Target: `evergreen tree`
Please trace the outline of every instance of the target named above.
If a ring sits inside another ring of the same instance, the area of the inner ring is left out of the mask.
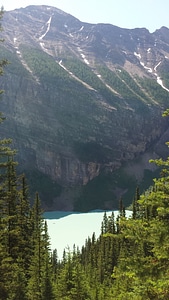
[[[49,244],[49,238],[47,230],[47,224],[44,220],[42,216],[42,211],[39,196],[37,192],[36,194],[35,201],[31,211],[32,232],[31,237],[32,235],[32,253],[28,272],[29,276],[28,285],[28,291],[27,295],[29,300],[53,300],[54,296],[52,280],[52,265]]]
[[[42,300],[42,275],[43,277],[42,270],[43,257],[42,238],[41,240],[43,229],[43,224],[42,213],[41,209],[39,196],[37,192],[35,199],[35,201],[33,206],[31,215],[32,229],[32,245],[33,245],[31,261],[29,268],[29,276],[30,278],[28,282],[28,299],[33,300]]]
[[[90,288],[88,284],[86,276],[80,261],[79,251],[77,251],[74,249],[73,255],[69,250],[66,254],[66,261],[60,273],[59,277],[59,281],[57,287],[57,295],[56,299],[75,300],[87,300],[91,299],[90,296]]]

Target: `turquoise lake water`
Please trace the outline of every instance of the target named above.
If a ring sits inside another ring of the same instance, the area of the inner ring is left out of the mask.
[[[57,249],[58,254],[58,258],[61,259],[63,254],[63,250],[65,249],[68,251],[73,249],[74,244],[80,248],[85,244],[85,240],[89,237],[92,237],[94,231],[97,237],[99,237],[101,228],[101,224],[103,219],[104,211],[94,211],[86,213],[64,212],[58,211],[53,212],[48,212],[44,213],[44,217],[47,221],[48,227],[48,231],[50,238],[51,250]],[[111,211],[107,211],[107,217],[113,213]],[[131,215],[131,211],[127,211],[126,214],[127,216]],[[115,217],[118,215],[119,211],[114,211]]]

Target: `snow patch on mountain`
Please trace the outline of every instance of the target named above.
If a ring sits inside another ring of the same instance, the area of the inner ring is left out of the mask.
[[[158,75],[157,77],[157,83],[161,85],[161,87],[167,91],[168,93],[169,91],[169,89],[166,88],[163,83],[160,77]]]
[[[150,73],[151,73],[157,77],[157,83],[164,89],[168,92],[169,92],[169,89],[165,87],[161,78],[160,77],[159,75],[158,77],[157,70],[158,67],[161,63],[161,61],[159,62],[158,63],[153,69],[149,67],[146,66],[144,62],[141,61],[141,54],[134,52],[134,55],[139,59],[140,63],[140,65]],[[147,52],[150,53],[151,49],[152,48],[148,48]]]
[[[169,89],[165,87],[161,78],[160,79],[160,75],[159,77],[157,73],[156,74],[158,66],[161,64],[161,60],[154,68],[155,73],[154,74],[157,78],[157,83],[160,85],[162,85],[160,86],[168,92],[169,92]]]
[[[145,65],[143,62],[140,62],[140,63],[144,68],[145,69],[149,72],[152,73],[153,73],[153,72],[152,68],[150,68],[146,66]]]
[[[44,34],[39,37],[39,40],[41,40],[46,36],[50,29],[52,17],[50,17],[48,21],[47,21],[45,25],[47,25],[47,28]]]
[[[83,81],[74,74],[64,66],[62,60],[60,60],[59,63],[60,67],[62,67],[65,71],[69,73],[70,76],[71,74],[71,77],[75,79],[79,82],[81,83],[87,88],[91,90],[96,91],[94,88],[85,82]]]
[[[161,60],[154,68],[155,73],[157,71],[157,67],[161,64]]]
[[[84,28],[84,26],[82,26],[79,31],[82,31]]]
[[[45,38],[45,37],[49,31],[50,29],[52,17],[52,15],[46,23],[45,26],[42,27],[42,30],[47,24],[47,27],[45,33],[43,34],[39,37],[40,45],[43,51],[50,55],[51,55],[50,51],[45,47],[45,43],[41,41]]]
[[[139,58],[141,59],[141,55],[138,53],[134,52],[134,55]]]
[[[82,50],[79,46],[78,48],[78,52],[79,51],[82,58],[87,65],[91,64],[89,62],[86,58],[86,57],[82,52],[81,54]]]

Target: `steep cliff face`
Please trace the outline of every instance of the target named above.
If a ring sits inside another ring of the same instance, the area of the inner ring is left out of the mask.
[[[128,189],[125,177],[133,187],[145,180],[145,170],[152,171],[148,163],[148,157],[167,154],[162,143],[168,139],[168,122],[161,117],[163,110],[168,107],[169,93],[169,44],[168,37],[169,29],[163,27],[152,34],[144,28],[129,30],[106,24],[91,24],[83,23],[72,16],[52,7],[44,6],[29,6],[29,7],[5,13],[3,23],[4,30],[2,34],[6,40],[0,50],[0,58],[7,58],[10,62],[1,81],[1,88],[5,90],[1,105],[1,109],[7,118],[0,130],[1,137],[12,137],[14,146],[18,149],[17,159],[21,170],[26,172],[33,191],[39,189],[45,207],[49,209],[79,209],[108,208],[117,207],[117,199],[121,194],[129,201]],[[131,162],[133,166],[131,173]]]

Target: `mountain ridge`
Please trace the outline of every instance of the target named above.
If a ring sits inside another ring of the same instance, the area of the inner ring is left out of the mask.
[[[109,24],[90,24],[82,22],[70,15],[56,8],[45,6],[30,6],[26,8],[5,12],[2,24],[4,29],[2,35],[5,40],[0,50],[0,57],[6,57],[11,63],[6,69],[2,81],[2,87],[5,91],[2,108],[7,118],[0,130],[2,136],[9,134],[18,150],[18,159],[21,169],[27,172],[34,180],[34,188],[40,187],[44,205],[48,209],[75,209],[84,210],[111,207],[117,208],[118,197],[127,195],[128,190],[124,177],[125,164],[135,164],[144,160],[144,155],[149,157],[167,154],[160,141],[166,141],[168,137],[168,122],[160,116],[168,104],[169,80],[168,76],[169,62],[169,44],[168,35],[169,29],[164,27],[150,34],[146,28],[125,29]],[[130,174],[131,183],[138,184],[137,171]],[[154,167],[148,166],[148,160],[140,174],[147,170],[151,171]],[[42,190],[45,179],[49,184]],[[97,197],[89,196],[89,192],[96,193]],[[104,188],[98,192],[101,181]],[[143,174],[140,180],[145,179]],[[119,175],[124,180],[118,179]]]

